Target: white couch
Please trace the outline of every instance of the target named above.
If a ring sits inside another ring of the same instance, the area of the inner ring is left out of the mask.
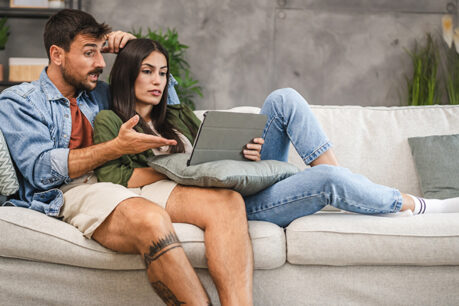
[[[439,305],[459,305],[459,214],[443,214],[393,218],[361,215],[329,211],[300,218],[292,222],[285,230],[273,224],[265,222],[249,222],[255,257],[254,292],[255,305]],[[140,256],[115,253],[104,248],[94,241],[85,239],[79,231],[65,223],[30,210],[12,207],[0,207],[0,305],[162,305],[151,288],[144,271],[144,264]],[[311,106],[334,144],[334,149],[342,166],[365,175],[375,182],[395,187],[404,192],[420,194],[417,176],[407,140],[408,137],[459,133],[459,106],[402,107]],[[187,224],[175,224],[175,228],[187,254],[198,272],[214,303],[218,305],[218,297],[206,268],[202,230]],[[290,158],[290,162],[305,167],[294,151]],[[257,111],[253,108],[239,108],[235,111]]]

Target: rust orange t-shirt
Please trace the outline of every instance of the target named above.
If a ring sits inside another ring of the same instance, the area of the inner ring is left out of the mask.
[[[69,144],[69,149],[75,149],[87,147],[93,145],[93,129],[90,123],[87,118],[86,118],[78,107],[76,98],[70,98],[70,106],[72,122],[72,127],[71,136]]]

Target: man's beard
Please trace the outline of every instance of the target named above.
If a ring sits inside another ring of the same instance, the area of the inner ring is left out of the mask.
[[[85,82],[77,79],[74,75],[70,72],[63,66],[61,66],[61,71],[63,78],[66,82],[74,87],[76,91],[86,90],[87,91],[91,91],[96,87],[89,81]],[[88,73],[87,75],[94,73],[95,74],[102,74],[103,70],[102,68],[96,68]]]

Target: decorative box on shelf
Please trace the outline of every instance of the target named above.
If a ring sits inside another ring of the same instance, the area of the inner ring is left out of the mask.
[[[25,58],[13,57],[9,59],[9,81],[17,82],[26,81],[33,81],[39,79],[40,74],[44,67],[48,65],[48,58]]]

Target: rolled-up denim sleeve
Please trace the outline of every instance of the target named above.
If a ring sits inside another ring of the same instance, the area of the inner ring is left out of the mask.
[[[68,158],[70,149],[66,148],[58,148],[50,151],[50,160],[52,169],[61,176],[66,178],[66,180],[71,179],[66,177],[68,177]]]
[[[24,178],[26,180],[37,189],[46,190],[57,187],[64,183],[72,181],[68,175],[68,158],[69,150],[65,148],[55,148],[54,142],[52,138],[52,123],[46,120],[43,110],[38,109],[33,103],[25,98],[13,93],[2,94],[0,101],[0,127],[3,133],[9,149],[12,158],[18,170]]]
[[[167,104],[169,105],[173,105],[180,104],[180,100],[177,94],[175,87],[178,83],[174,77],[170,73],[170,78],[168,88],[168,97]]]

